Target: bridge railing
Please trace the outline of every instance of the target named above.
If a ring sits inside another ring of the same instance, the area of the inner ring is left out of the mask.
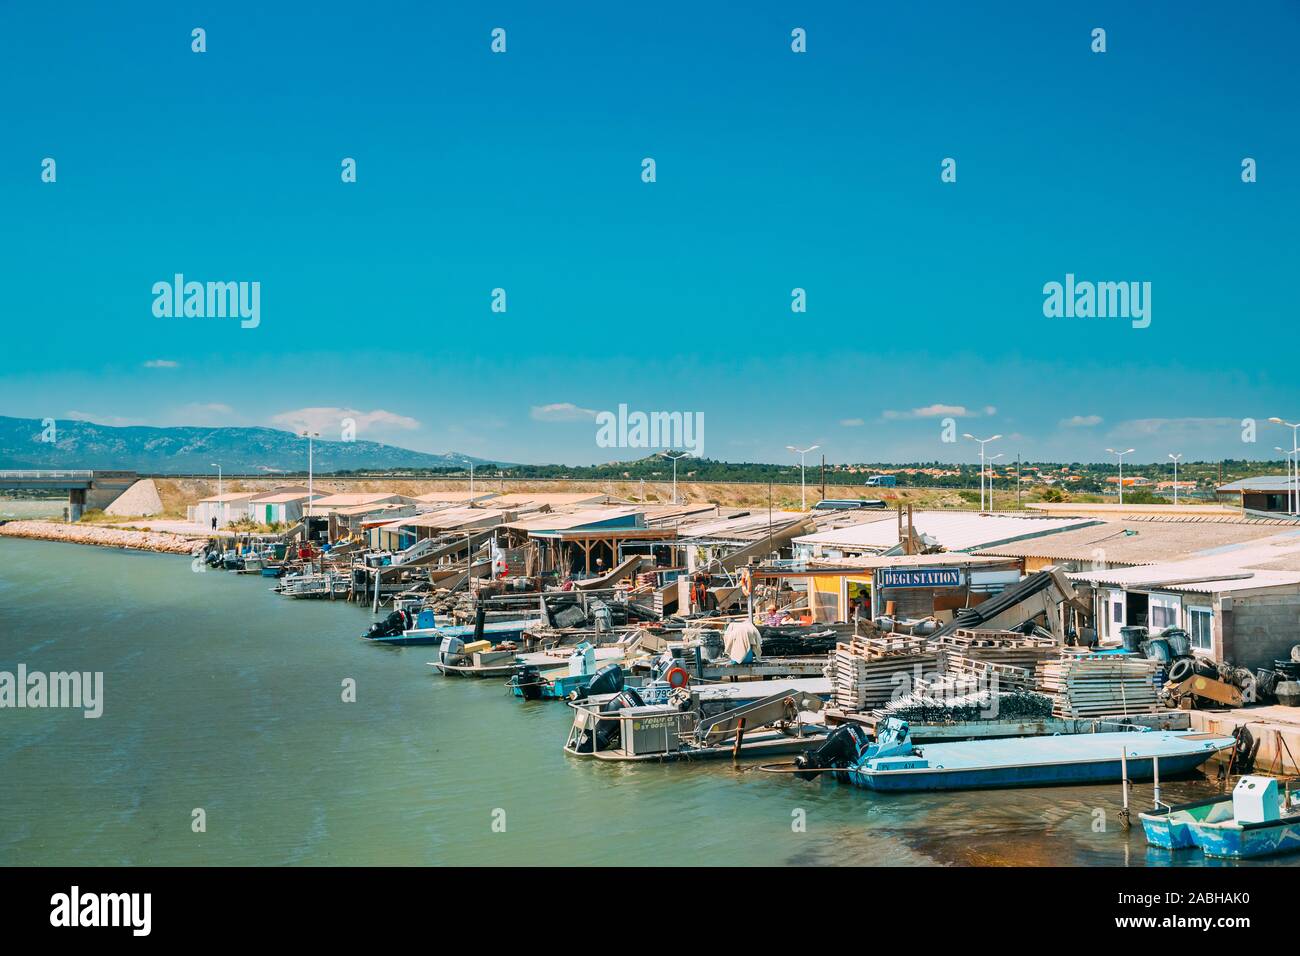
[[[96,473],[92,470],[0,470],[0,480],[62,480],[73,479],[80,480],[93,478]]]

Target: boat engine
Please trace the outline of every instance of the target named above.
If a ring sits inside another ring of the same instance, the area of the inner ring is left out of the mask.
[[[590,753],[609,749],[621,741],[621,720],[600,720],[595,722],[594,731],[590,728],[584,730],[577,741],[575,748],[577,753]],[[635,690],[628,688],[598,708],[601,714],[616,714],[625,707],[644,707],[644,701]]]
[[[538,668],[534,665],[521,665],[515,672],[510,681],[511,687],[519,689],[524,700],[532,701],[540,699],[542,695],[542,685],[543,681]]]
[[[624,677],[622,667],[615,663],[611,663],[598,670],[586,690],[586,695],[597,695],[621,692],[624,688]]]
[[[842,725],[830,734],[826,741],[819,748],[797,755],[795,765],[801,770],[794,775],[805,780],[812,780],[828,769],[843,769],[856,762],[859,756],[871,743],[867,730],[856,724],[849,723]]]
[[[409,627],[410,621],[409,613],[403,610],[392,611],[383,621],[372,623],[365,636],[372,638],[378,638],[399,636]]]
[[[465,658],[465,641],[458,637],[447,637],[442,640],[439,650],[439,662],[448,665],[459,665]]]

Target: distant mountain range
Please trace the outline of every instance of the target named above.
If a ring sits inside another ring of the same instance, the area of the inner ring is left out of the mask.
[[[50,469],[91,468],[165,474],[213,473],[215,461],[228,474],[272,474],[307,471],[307,441],[291,432],[262,427],[115,427],[74,420],[56,420],[53,443],[44,439],[47,431],[40,420],[0,416],[0,469]],[[314,442],[314,469],[319,473],[366,470],[437,469],[507,465],[454,452],[443,454],[422,453],[372,441],[318,441]]]

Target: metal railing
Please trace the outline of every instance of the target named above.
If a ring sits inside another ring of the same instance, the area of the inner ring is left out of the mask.
[[[35,480],[92,479],[96,473],[92,470],[0,470],[0,480]]]

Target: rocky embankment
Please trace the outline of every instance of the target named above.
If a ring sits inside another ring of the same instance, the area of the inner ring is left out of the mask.
[[[191,555],[202,543],[198,540],[174,534],[150,531],[117,529],[99,526],[70,524],[42,521],[18,520],[0,525],[0,536],[15,537],[93,545],[97,546]]]

